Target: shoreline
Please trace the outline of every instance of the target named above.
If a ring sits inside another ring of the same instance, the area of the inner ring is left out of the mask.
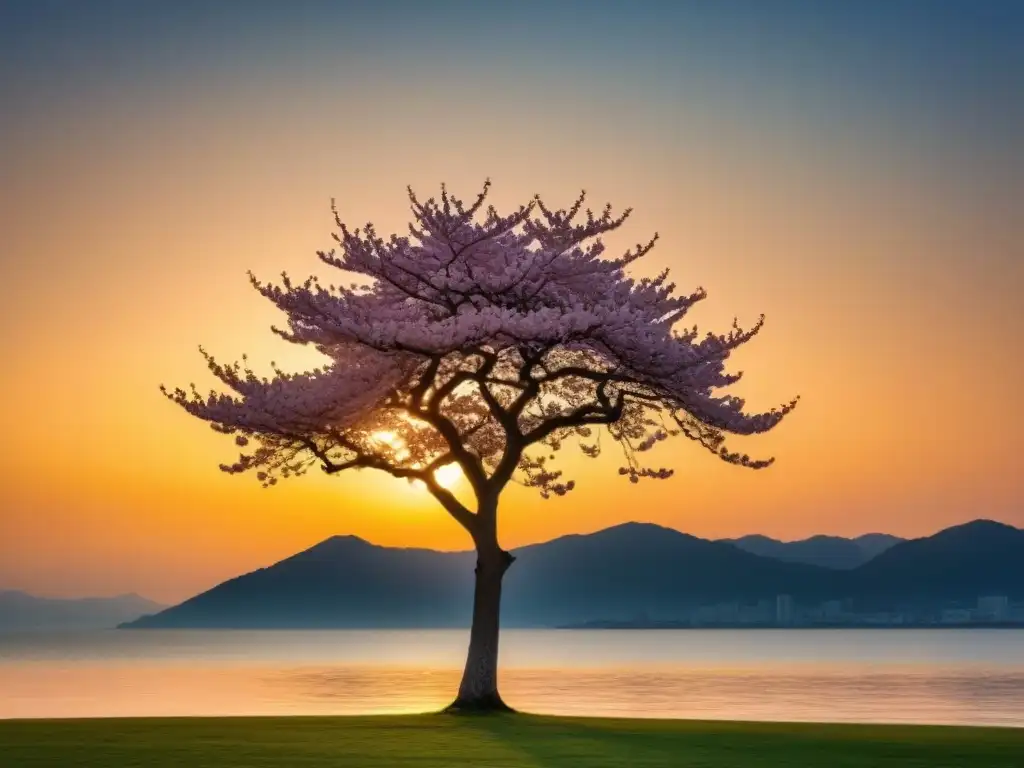
[[[551,723],[625,725],[630,724],[686,728],[703,727],[710,729],[801,729],[912,729],[933,730],[1008,731],[1024,735],[1024,725],[977,724],[877,721],[760,720],[715,719],[655,717],[547,714],[521,711],[475,714],[452,714],[439,710],[417,712],[340,714],[256,714],[234,715],[133,715],[53,717],[0,717],[0,731],[5,726],[15,724],[153,724],[215,722],[245,723],[249,721],[320,722],[363,724],[364,720],[378,725],[387,721],[430,721],[435,718],[470,723],[480,720],[506,719],[527,723]]]
[[[707,630],[803,630],[812,629],[874,630],[879,629],[930,630],[995,629],[1002,630],[1024,630],[1024,622],[985,623],[981,622],[949,624],[912,624],[886,623],[868,624],[824,623],[788,625],[718,624],[705,624],[697,625],[667,622],[636,623],[607,621],[585,622],[587,623],[550,626],[503,626],[501,631],[566,631],[589,630]],[[173,626],[119,626],[114,627],[80,630],[58,630],[69,632],[117,631],[138,632],[165,631],[256,631],[260,632],[281,631],[338,631],[371,632],[469,631],[469,626],[410,626],[406,627],[340,626]],[[54,630],[12,630],[5,634],[37,632],[50,632]]]
[[[971,629],[1020,630],[1024,629],[1024,623],[971,623],[949,624],[908,624],[902,623],[852,624],[839,623],[831,624],[822,623],[799,625],[788,625],[712,624],[693,625],[689,624],[675,624],[670,622],[642,624],[635,624],[624,622],[595,622],[576,625],[567,625],[552,628],[559,630],[751,630],[891,630],[895,629],[910,630],[964,630]]]

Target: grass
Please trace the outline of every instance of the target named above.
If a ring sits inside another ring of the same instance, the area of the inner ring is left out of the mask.
[[[0,721],[0,766],[23,768],[59,766],[211,768],[332,766],[434,768],[460,766],[545,768],[550,767],[595,768],[602,766],[705,768],[919,768],[1021,768],[1024,764],[1024,729],[630,720],[559,718],[524,715],[466,716],[424,715],[420,716],[145,719]]]

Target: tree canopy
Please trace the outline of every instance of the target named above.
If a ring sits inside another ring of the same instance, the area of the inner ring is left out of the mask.
[[[667,270],[652,278],[633,278],[627,270],[652,250],[658,235],[615,258],[606,257],[602,236],[622,226],[631,212],[584,210],[584,193],[567,209],[550,209],[538,196],[505,216],[486,205],[489,181],[471,205],[453,196],[442,186],[440,197],[422,201],[409,189],[413,220],[406,235],[380,236],[371,223],[352,231],[342,221],[334,205],[337,248],[317,254],[347,285],[326,285],[313,277],[297,284],[284,273],[277,285],[249,276],[254,287],[287,315],[287,327],[272,329],[287,341],[315,347],[328,361],[317,370],[260,377],[245,362],[224,364],[203,351],[210,369],[229,391],[163,390],[172,401],[234,439],[243,452],[225,472],[252,472],[266,486],[319,465],[327,473],[366,467],[424,483],[452,515],[473,532],[477,515],[434,479],[435,470],[457,462],[478,499],[493,499],[510,480],[536,488],[543,497],[565,494],[575,486],[557,467],[556,450],[572,444],[593,458],[611,441],[623,452],[621,474],[632,480],[670,477],[671,470],[646,465],[644,453],[668,437],[686,437],[729,463],[757,469],[773,462],[727,449],[725,437],[769,431],[796,406],[796,399],[764,413],[748,413],[741,398],[721,392],[742,376],[725,368],[732,351],[758,334],[764,317],[750,327],[705,334],[682,323],[688,309],[706,297],[703,289],[679,294]]]

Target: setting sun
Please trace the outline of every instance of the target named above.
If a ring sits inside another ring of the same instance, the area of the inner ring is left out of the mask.
[[[375,434],[375,440],[391,449],[395,459],[400,461],[408,455],[408,449],[404,440],[393,432],[389,431],[382,431]],[[463,475],[458,464],[453,462],[437,469],[434,473],[434,477],[440,486],[450,490],[456,486]],[[427,490],[423,482],[414,479],[410,484],[418,490]]]
[[[461,468],[455,463],[451,463],[443,466],[434,472],[434,476],[437,482],[443,487],[450,490],[455,487],[462,476]],[[421,488],[423,484],[419,484]]]

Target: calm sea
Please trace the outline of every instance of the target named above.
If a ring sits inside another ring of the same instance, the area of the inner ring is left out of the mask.
[[[514,707],[540,713],[631,717],[982,724],[1024,727],[1024,630],[776,630],[606,631],[508,630],[502,635],[502,694]],[[111,631],[77,634],[0,634],[0,718],[131,716],[329,714],[415,712],[436,709],[448,703],[456,687],[467,640],[467,631]]]

